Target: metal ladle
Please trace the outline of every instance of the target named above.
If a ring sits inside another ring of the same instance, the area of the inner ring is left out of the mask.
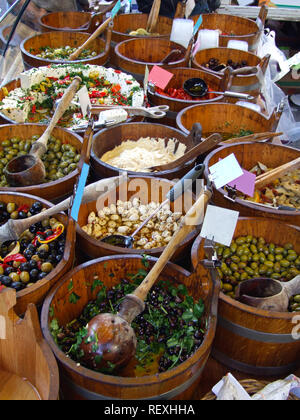
[[[211,91],[208,90],[208,86],[204,80],[200,78],[193,78],[186,80],[183,85],[183,88],[186,93],[193,97],[198,97],[200,98],[210,93],[231,97],[247,100],[252,100],[255,98],[249,94],[245,94],[237,92],[227,91],[223,92]]]
[[[29,154],[17,157],[11,160],[4,169],[4,174],[9,185],[15,187],[19,187],[42,184],[46,175],[45,167],[41,159],[42,155],[46,153],[48,141],[51,135],[53,130],[60,119],[68,108],[71,101],[75,95],[82,81],[80,77],[76,76],[71,84],[64,94],[61,101],[54,114],[46,130],[40,138],[33,144]]]
[[[248,305],[256,307],[263,310],[283,312],[287,311],[289,303],[289,299],[293,296],[300,293],[300,275],[297,275],[295,278],[285,283],[274,279],[266,278],[257,278],[243,281],[238,286],[236,290],[236,297],[239,301]]]
[[[119,235],[111,235],[104,238],[100,241],[110,245],[117,246],[124,248],[132,248],[133,246],[134,238],[138,233],[164,206],[170,202],[174,202],[178,198],[189,188],[194,181],[201,176],[205,168],[205,164],[201,164],[196,166],[187,174],[170,190],[166,196],[166,200],[162,202],[158,208],[139,226],[131,236]],[[190,179],[193,182],[185,182]]]

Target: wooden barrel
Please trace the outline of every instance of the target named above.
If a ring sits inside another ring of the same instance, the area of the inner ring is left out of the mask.
[[[65,197],[66,195],[70,195],[72,191],[77,178],[78,172],[75,170],[61,179],[42,184],[23,187],[1,187],[0,192],[15,192],[32,194],[46,199],[55,201]],[[46,125],[34,124],[11,124],[9,125],[4,125],[0,126],[0,150],[1,148],[1,143],[6,140],[15,137],[21,138],[23,140],[30,139],[32,136],[37,135],[41,136],[47,127]],[[54,137],[60,140],[65,144],[70,144],[76,147],[79,154],[82,147],[82,140],[80,136],[65,129],[56,126],[52,133]]]
[[[40,280],[31,286],[17,292],[17,303],[14,310],[20,315],[24,314],[28,304],[33,303],[40,306],[48,292],[51,288],[64,274],[70,270],[73,264],[75,249],[75,221],[68,222],[68,217],[62,213],[57,215],[57,219],[64,224],[67,229],[66,243],[63,258],[60,262],[44,279]],[[4,203],[14,202],[19,207],[25,205],[31,207],[33,203],[38,201],[42,203],[45,208],[53,207],[53,204],[46,200],[39,197],[27,194],[23,194],[14,192],[0,192],[0,201]]]
[[[218,59],[220,63],[226,65],[229,59],[235,63],[245,61],[249,67],[257,66],[260,76],[255,74],[243,75],[234,75],[232,79],[230,90],[234,92],[247,93],[255,97],[259,95],[262,87],[259,77],[263,77],[267,69],[269,63],[270,57],[269,55],[261,59],[253,53],[235,49],[221,47],[217,48],[211,48],[198,51],[192,60],[192,67],[208,71],[216,75],[222,76],[222,72],[215,72],[206,67],[205,64],[212,58]]]
[[[265,6],[263,6],[260,11],[259,17],[261,22],[259,24],[255,21],[248,18],[225,14],[213,13],[201,15],[203,20],[200,29],[218,30],[220,31],[219,42],[219,47],[227,47],[229,40],[240,40],[248,43],[249,52],[256,52],[258,47],[267,15],[267,11]],[[191,16],[195,24],[200,16]]]
[[[93,175],[96,179],[106,178],[110,177],[117,176],[121,170],[106,163],[101,160],[101,157],[107,152],[122,144],[122,142],[129,140],[137,140],[143,137],[163,138],[167,139],[175,138],[187,146],[187,150],[191,149],[194,145],[190,138],[177,129],[161,124],[155,124],[143,122],[131,123],[121,124],[117,126],[104,129],[97,133],[94,137],[91,154],[91,163]],[[183,177],[195,164],[195,158],[183,166],[170,170],[154,172],[150,176],[172,180]],[[146,176],[150,173],[141,173],[130,171],[126,171],[129,175],[136,176]]]
[[[210,352],[215,331],[219,285],[214,285],[207,272],[200,263],[192,274],[169,262],[158,280],[170,280],[177,284],[185,284],[191,295],[196,299],[203,298],[205,306],[205,312],[208,328],[201,346],[191,357],[177,367],[169,371],[145,377],[135,378],[116,377],[95,372],[78,365],[63,353],[57,346],[50,332],[50,324],[55,318],[59,325],[65,325],[79,315],[87,303],[95,298],[99,290],[99,286],[93,289],[87,279],[92,279],[95,273],[99,274],[102,282],[110,288],[117,284],[128,273],[134,273],[143,266],[141,257],[136,255],[126,256],[119,255],[94,260],[77,267],[65,276],[61,283],[54,288],[48,296],[43,306],[41,320],[42,330],[56,357],[60,368],[61,389],[65,398],[70,399],[101,400],[110,400],[131,399],[146,400],[157,399],[161,400],[178,399],[190,399],[201,380],[201,376]],[[80,297],[75,304],[70,302],[69,295],[74,292]],[[149,258],[151,268],[156,258]],[[72,290],[68,287],[72,278]],[[203,249],[199,257],[204,258]]]
[[[247,170],[252,169],[259,161],[270,168],[275,168],[285,163],[292,161],[300,156],[300,151],[294,148],[266,143],[239,143],[234,145],[224,146],[219,148],[208,155],[205,160],[205,177],[207,178],[209,173],[208,168],[215,163],[233,153],[242,167]],[[276,219],[275,224],[279,220],[296,226],[300,226],[300,211],[278,210],[262,206],[237,198],[233,201],[226,198],[227,192],[222,188],[214,191],[214,203],[219,206],[228,208],[239,212],[240,216],[261,217]]]
[[[24,319],[20,319],[14,312],[14,307],[16,303],[16,294],[14,290],[10,289],[5,289],[0,294],[0,340],[0,400],[20,401],[39,400],[57,400],[59,395],[59,374],[57,364],[51,349],[42,335],[37,311],[34,305],[29,305]]]
[[[155,65],[168,69],[176,67],[187,67],[189,63],[189,58],[191,45],[186,49],[182,46],[167,39],[157,38],[135,38],[124,41],[116,45],[115,49],[116,59],[116,64],[121,71],[132,74],[135,79],[141,82],[144,78],[146,66],[148,66],[149,70]],[[177,49],[181,51],[181,56],[174,61],[167,64],[162,64],[161,61],[168,56],[171,51]]]
[[[47,66],[51,64],[66,64],[70,63],[75,64],[105,65],[109,59],[110,51],[111,29],[108,29],[106,33],[106,41],[100,38],[97,38],[91,42],[88,49],[98,54],[94,57],[81,60],[79,59],[72,61],[68,60],[48,59],[37,57],[37,55],[42,47],[58,48],[68,46],[77,48],[85,43],[90,35],[82,32],[67,32],[63,31],[59,32],[57,31],[38,34],[24,40],[20,46],[25,70],[29,70],[31,68]]]
[[[148,95],[150,103],[155,106],[160,105],[169,105],[169,110],[166,116],[161,121],[162,123],[176,127],[176,119],[178,112],[187,107],[201,103],[208,103],[224,101],[224,95],[216,95],[216,97],[212,99],[208,99],[204,98],[197,101],[195,100],[187,100],[172,98],[161,94],[157,92],[153,93],[150,90]],[[179,68],[169,69],[168,71],[174,75],[167,87],[177,89],[182,88],[185,81],[191,78],[202,78],[213,91],[223,92],[227,88],[227,84],[225,87],[224,79],[208,72],[197,69],[185,68]]]
[[[204,134],[217,132],[218,133],[226,135],[238,134],[242,130],[249,131],[256,133],[275,131],[281,115],[275,111],[273,113],[269,118],[265,117],[263,114],[242,106],[234,104],[220,103],[213,103],[209,104],[203,104],[191,106],[180,111],[177,116],[176,121],[177,127],[185,133],[189,133],[194,123],[198,122],[202,125]]]
[[[112,43],[111,62],[116,65],[116,58],[114,50],[117,44],[126,40],[134,38],[143,38],[145,37],[153,39],[154,38],[169,38],[171,33],[173,23],[172,19],[164,16],[159,15],[157,22],[157,25],[154,36],[132,35],[128,35],[132,31],[136,31],[136,29],[142,28],[146,29],[149,14],[135,13],[118,14],[114,19],[114,23],[112,35]]]
[[[141,255],[145,254],[156,257],[160,255],[166,247],[161,247],[149,249],[131,249],[123,248],[105,243],[98,240],[94,239],[85,232],[82,227],[88,224],[88,217],[91,212],[97,212],[112,204],[116,204],[118,200],[125,201],[129,201],[136,197],[139,198],[142,204],[146,205],[152,202],[161,203],[165,201],[165,197],[175,183],[165,179],[143,176],[135,176],[130,179],[115,191],[105,194],[101,197],[101,201],[96,201],[81,205],[78,218],[77,233],[77,244],[84,254],[90,258],[97,258],[110,255],[126,254],[127,255]],[[184,215],[195,201],[195,197],[191,191],[186,191],[184,196],[180,197],[173,203],[171,203],[170,208],[172,212],[182,212]],[[190,248],[195,238],[199,232],[196,227],[195,230],[189,234],[185,240],[176,251],[172,259],[174,261],[182,260],[189,254]]]
[[[212,353],[213,357],[229,368],[247,373],[257,377],[268,376],[278,377],[290,373],[294,373],[299,366],[300,347],[299,324],[299,316],[295,313],[266,311],[246,305],[234,300],[221,292],[219,298],[218,319],[217,330]],[[296,252],[300,253],[300,234],[295,227],[290,226],[281,221],[265,218],[239,218],[235,232],[234,238],[241,236],[252,235],[256,237],[263,237],[267,243],[282,245],[286,243],[292,243]]]

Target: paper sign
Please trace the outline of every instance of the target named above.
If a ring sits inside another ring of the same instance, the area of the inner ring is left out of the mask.
[[[84,117],[87,115],[88,108],[91,108],[91,103],[88,91],[86,86],[84,86],[77,92],[79,99],[82,113]]]
[[[208,204],[200,235],[202,238],[206,238],[214,241],[214,242],[222,244],[226,246],[230,246],[236,227],[239,215],[239,212],[234,211],[219,207],[210,205]]]
[[[232,154],[221,160],[217,163],[213,165],[209,168],[211,174],[210,179],[214,182],[216,189],[220,188],[243,175],[243,171],[238,162],[234,154]]]
[[[194,37],[202,24],[203,20],[202,15],[200,15],[194,27],[193,31],[193,35]]]
[[[244,173],[243,174],[243,175],[228,184],[228,185],[245,194],[249,196],[249,197],[253,197],[254,196],[255,186],[256,176],[255,174],[250,172],[243,169],[242,169]]]
[[[195,5],[195,0],[187,0],[185,13],[185,17],[188,18],[191,14],[193,10],[194,9],[196,4]]]
[[[111,17],[114,18],[115,16],[119,11],[121,7],[121,0],[118,0],[118,1],[114,7],[111,12]]]
[[[89,172],[89,168],[90,168],[88,164],[84,163],[81,173],[80,179],[79,180],[75,197],[71,212],[71,216],[77,223],[78,219],[78,216],[81,204],[84,191],[87,179]]]
[[[164,90],[174,75],[166,70],[158,66],[153,66],[149,74],[149,82],[152,82],[156,86]]]

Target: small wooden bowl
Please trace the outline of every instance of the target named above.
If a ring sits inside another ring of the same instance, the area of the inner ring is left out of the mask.
[[[233,153],[242,167],[247,170],[252,169],[259,161],[270,168],[275,168],[285,163],[292,161],[300,156],[300,152],[298,149],[266,143],[254,143],[241,143],[221,147],[209,154],[205,160],[206,169],[205,176],[207,178],[209,173],[208,168],[215,163]],[[278,220],[300,227],[300,211],[277,210],[261,206],[254,203],[242,200],[237,198],[233,201],[227,199],[225,190],[222,188],[218,190],[214,190],[214,203],[219,206],[228,208],[240,212],[240,216],[273,218],[275,227]],[[280,240],[280,235],[277,239]]]
[[[215,58],[225,65],[230,58],[234,62],[240,62],[244,60],[247,62],[247,66],[253,67],[256,66],[265,74],[268,66],[270,57],[268,56],[261,58],[252,53],[235,49],[221,47],[217,48],[211,48],[198,51],[192,60],[192,67],[200,69],[222,77],[223,73],[219,72],[213,71],[203,65],[203,64],[208,62],[211,58]],[[233,76],[230,90],[234,92],[247,93],[253,96],[258,96],[261,90],[261,85],[257,75],[253,75],[237,75]]]
[[[20,319],[14,312],[14,307],[16,303],[16,292],[11,289],[7,289],[0,292],[0,324],[2,327],[0,330],[0,400],[12,401],[47,400],[57,400],[59,396],[59,374],[57,364],[49,346],[42,335],[37,310],[33,304],[29,305],[24,319]]]
[[[202,124],[204,134],[210,133],[231,134],[238,134],[241,129],[257,133],[275,131],[281,115],[275,111],[273,113],[269,119],[262,114],[248,108],[236,104],[220,103],[213,103],[209,104],[201,104],[188,107],[179,112],[176,119],[177,127],[186,134],[190,131],[194,123],[198,122]]]
[[[202,17],[203,20],[200,29],[218,30],[222,32],[219,37],[219,47],[227,47],[229,40],[240,40],[248,43],[249,51],[256,52],[262,31],[254,20],[248,19],[248,18],[225,14],[213,13],[208,14],[203,14]],[[265,9],[261,9],[260,17],[263,25],[264,26],[266,18],[267,12]],[[195,24],[200,16],[191,16]],[[233,33],[233,35],[229,34]]]
[[[132,74],[136,80],[140,81],[144,79],[146,65],[151,70],[152,66],[156,65],[168,69],[178,67],[187,67],[189,63],[189,60],[191,45],[186,49],[182,46],[167,39],[160,38],[149,38],[144,37],[142,38],[135,38],[124,41],[116,45],[115,50],[116,60],[118,68],[123,72]],[[182,50],[182,54],[181,58],[166,65],[161,64],[161,61],[174,49]]]
[[[224,101],[224,95],[217,95],[216,98],[210,99],[203,99],[198,101],[194,100],[185,100],[173,98],[162,95],[157,92],[153,94],[149,91],[148,97],[151,104],[155,106],[162,105],[169,105],[169,110],[166,117],[162,120],[164,123],[172,126],[176,126],[176,117],[179,111],[187,107],[198,104],[217,102]],[[182,88],[185,81],[191,78],[200,78],[204,80],[211,89],[218,92],[223,91],[225,87],[222,78],[205,71],[197,69],[185,68],[178,68],[167,69],[171,73],[175,75],[168,84],[168,88],[176,88],[174,89]]]
[[[71,173],[61,179],[43,184],[24,187],[4,187],[0,188],[0,192],[11,192],[26,193],[38,196],[46,199],[55,201],[63,198],[71,194],[78,175],[77,169]],[[38,135],[41,136],[47,127],[46,125],[32,124],[15,124],[13,125],[4,125],[0,126],[0,148],[2,141],[16,137],[18,137],[25,140],[30,138],[34,135]],[[60,127],[56,127],[53,131],[52,135],[65,143],[75,146],[79,154],[82,147],[82,138],[78,135]]]
[[[118,255],[94,260],[79,266],[66,275],[60,284],[55,287],[48,296],[43,306],[41,320],[43,332],[57,359],[61,372],[61,388],[66,399],[140,399],[144,400],[153,399],[191,399],[196,388],[201,380],[202,373],[210,352],[216,326],[216,308],[218,299],[219,285],[214,285],[207,271],[199,261],[205,258],[203,249],[195,258],[197,265],[193,265],[196,271],[192,274],[169,262],[158,279],[167,280],[178,284],[185,284],[188,289],[190,295],[197,299],[202,298],[205,305],[205,315],[208,327],[202,344],[196,352],[188,359],[177,367],[164,373],[138,378],[104,375],[78,365],[60,350],[51,335],[50,324],[55,318],[59,325],[65,325],[78,316],[89,301],[95,299],[100,287],[93,288],[93,278],[96,273],[104,284],[110,289],[129,273],[135,273],[141,268],[145,268],[142,263],[142,257],[137,255]],[[70,301],[69,296],[73,292],[80,297],[75,304]],[[154,263],[156,258],[149,258],[150,268]],[[72,291],[70,289],[70,282],[72,278]]]
[[[29,287],[17,292],[17,303],[14,310],[20,315],[25,313],[28,304],[33,303],[37,305],[41,305],[45,297],[50,289],[64,274],[70,270],[73,265],[73,263],[75,252],[75,224],[72,222],[68,224],[68,219],[66,215],[62,213],[57,215],[57,219],[67,227],[67,233],[65,249],[63,258],[59,264],[43,279]],[[18,206],[27,205],[30,207],[34,202],[38,201],[42,203],[45,208],[49,208],[53,206],[53,204],[46,200],[32,195],[14,192],[0,192],[0,201],[5,203],[14,202]]]
[[[106,206],[112,204],[116,204],[117,200],[128,201],[132,198],[136,197],[140,198],[142,204],[147,204],[153,201],[159,203],[165,202],[165,196],[175,183],[165,179],[142,176],[144,177],[138,177],[136,176],[129,179],[129,182],[111,193],[106,194],[101,197],[101,201],[96,201],[81,205],[78,220],[77,230],[79,247],[85,255],[91,258],[96,258],[111,255],[123,254],[130,255],[141,255],[145,254],[157,257],[162,253],[165,247],[155,248],[147,250],[143,249],[130,249],[114,246],[94,239],[82,230],[83,225],[87,225],[88,217],[91,212],[96,212]],[[170,207],[172,211],[179,211],[184,213],[188,210],[187,206],[192,205],[195,201],[195,197],[192,192],[186,192],[183,197],[178,198]],[[198,232],[198,228],[195,229],[186,239],[176,251],[173,257],[172,261],[176,261],[185,256],[187,251],[194,240]]]
[[[91,162],[93,173],[96,179],[107,178],[117,176],[122,170],[108,164],[101,160],[101,157],[107,152],[122,144],[122,142],[129,140],[137,140],[142,137],[167,138],[165,139],[175,138],[179,140],[179,142],[186,144],[187,150],[191,149],[194,145],[182,132],[177,129],[160,124],[155,124],[143,122],[137,123],[127,123],[114,127],[106,128],[95,135],[91,153]],[[149,173],[126,171],[130,176],[150,176],[160,178],[165,178],[171,180],[184,176],[195,165],[195,159],[194,159],[185,165],[171,170]]]
[[[66,32],[62,31],[60,32],[56,31],[39,34],[24,40],[20,46],[25,70],[32,68],[46,66],[50,64],[79,64],[104,65],[108,62],[110,51],[111,31],[110,28],[107,32],[107,38],[105,42],[102,38],[98,38],[91,42],[88,48],[92,51],[98,52],[96,56],[82,60],[76,60],[72,61],[66,60],[54,60],[41,58],[34,55],[39,52],[40,48],[48,46],[53,48],[57,48],[67,46],[78,48],[80,46],[89,38],[90,34],[79,32]]]
[[[299,366],[300,338],[293,322],[298,313],[282,312],[274,312],[251,307],[237,301],[226,295],[221,291],[219,297],[218,324],[212,352],[212,356],[230,369],[244,372],[255,377],[284,377],[290,373],[294,373]],[[253,217],[239,218],[234,235],[234,239],[243,236],[263,237],[268,244],[273,243],[280,246],[289,243],[293,244],[295,251],[300,254],[300,234],[296,227],[288,225],[282,220],[275,220],[263,215],[263,218]],[[203,246],[203,240],[196,239],[194,249]]]

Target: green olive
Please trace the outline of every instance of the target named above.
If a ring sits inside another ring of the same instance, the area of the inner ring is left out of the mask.
[[[51,263],[47,262],[46,262],[42,264],[41,269],[42,271],[46,273],[50,273],[53,269],[53,265]]]
[[[17,273],[13,272],[9,274],[9,276],[12,280],[14,282],[19,282],[20,278],[20,277]]]
[[[24,271],[20,273],[20,279],[22,283],[28,283],[30,280],[30,274],[28,272]]]

